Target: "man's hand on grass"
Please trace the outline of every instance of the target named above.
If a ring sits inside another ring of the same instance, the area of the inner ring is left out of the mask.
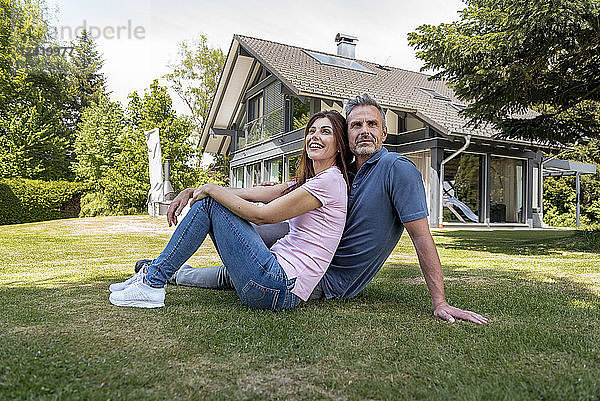
[[[474,312],[468,311],[453,307],[448,304],[444,302],[444,303],[437,305],[434,309],[434,314],[435,316],[452,323],[454,322],[456,318],[475,323],[480,324],[487,323],[488,319]]]

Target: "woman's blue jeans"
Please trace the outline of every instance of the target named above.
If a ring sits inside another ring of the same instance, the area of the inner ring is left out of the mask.
[[[145,278],[146,283],[154,287],[163,287],[167,281],[197,250],[209,233],[239,297],[244,304],[252,308],[278,310],[293,308],[299,304],[300,298],[290,292],[295,286],[295,279],[289,280],[274,256],[266,246],[261,238],[247,221],[239,217],[211,198],[207,197],[195,203],[178,226],[163,252],[148,266]]]

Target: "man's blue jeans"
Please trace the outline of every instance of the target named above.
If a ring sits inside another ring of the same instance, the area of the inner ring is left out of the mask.
[[[243,303],[251,308],[278,310],[293,308],[299,304],[300,298],[290,292],[295,286],[295,279],[289,280],[274,256],[266,246],[261,238],[247,221],[239,217],[209,197],[195,203],[178,226],[163,252],[148,266],[144,281],[152,287],[163,287],[167,281],[197,250],[209,233],[228,273],[232,284]]]

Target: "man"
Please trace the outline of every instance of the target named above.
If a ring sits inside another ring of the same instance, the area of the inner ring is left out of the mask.
[[[416,250],[421,268],[431,297],[435,316],[451,322],[457,318],[480,324],[488,320],[476,313],[450,306],[445,300],[441,264],[429,228],[427,218],[428,212],[421,174],[410,160],[400,154],[388,152],[383,146],[387,133],[384,113],[380,105],[368,95],[364,94],[348,101],[346,108],[350,151],[355,155],[356,171],[350,190],[346,225],[340,244],[326,273],[310,298],[351,298],[358,294],[370,281],[383,265],[399,240],[404,228],[409,234]],[[176,273],[171,281],[178,284],[214,288],[232,288],[226,270],[223,266],[197,269],[185,266]],[[176,198],[168,212],[167,219],[174,222],[186,203]]]

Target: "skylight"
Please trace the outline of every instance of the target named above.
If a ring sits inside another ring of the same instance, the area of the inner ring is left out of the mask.
[[[374,74],[374,72],[357,62],[353,60],[335,56],[318,53],[308,50],[304,50],[304,52],[323,64],[344,68]]]
[[[465,109],[467,107],[464,105],[452,102],[449,104],[456,110],[460,112],[461,111]]]
[[[434,98],[439,100],[450,101],[450,98],[441,94],[433,89],[421,87],[417,87],[417,89],[418,89]]]

